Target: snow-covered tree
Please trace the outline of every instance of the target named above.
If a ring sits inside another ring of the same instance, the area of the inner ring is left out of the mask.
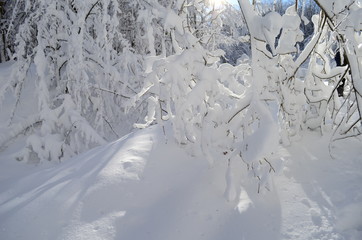
[[[332,51],[331,39],[335,35],[328,27],[330,20],[322,14],[311,19],[314,27],[313,34],[301,50],[300,43],[305,39],[300,27],[304,16],[298,10],[299,6],[296,0],[282,15],[274,11],[265,13],[260,11],[260,7],[254,6],[247,0],[239,0],[240,10],[245,20],[249,34],[241,39],[249,39],[251,46],[251,61],[247,57],[236,67],[226,64],[219,65],[212,56],[193,33],[192,28],[177,31],[179,38],[174,38],[179,50],[173,56],[153,58],[148,67],[148,76],[144,89],[139,96],[149,91],[149,111],[145,125],[137,125],[142,128],[156,121],[160,124],[167,120],[171,121],[177,141],[183,145],[188,145],[192,152],[204,154],[212,162],[223,159],[230,164],[234,161],[244,161],[253,176],[259,179],[259,187],[268,187],[268,173],[276,171],[282,157],[286,155],[279,143],[287,145],[295,139],[301,138],[301,129],[325,129],[326,120],[329,116],[327,105],[334,95],[333,89],[337,87],[338,80],[331,79],[346,72],[346,67],[331,67],[332,57],[327,57],[327,51]],[[354,119],[344,134],[360,123],[360,115],[357,116],[358,104],[351,104],[347,110],[345,119]],[[175,17],[165,20],[164,24],[178,30],[182,23],[182,17]],[[354,31],[353,39],[354,52],[358,52],[360,33],[358,29]],[[353,14],[358,15],[360,7],[357,3],[353,3],[356,10]],[[335,124],[331,127],[340,128],[341,124]],[[309,59],[309,69],[304,65]],[[357,61],[355,65],[360,68],[361,63]],[[335,105],[341,99],[334,99]]]
[[[36,0],[30,1],[18,0],[15,5],[11,5],[12,16],[17,16],[18,8],[27,16],[21,21],[7,20],[7,31],[18,31],[14,51],[10,50],[16,65],[13,76],[0,90],[0,97],[12,93],[14,104],[8,123],[9,129],[7,134],[0,136],[0,145],[4,146],[12,139],[26,131],[25,150],[17,155],[18,159],[62,159],[109,140],[129,131],[129,126],[136,122],[136,127],[146,127],[157,122],[163,127],[166,121],[171,123],[176,141],[187,148],[191,153],[204,155],[211,163],[220,162],[229,165],[227,173],[229,184],[233,163],[242,161],[249,170],[252,176],[258,179],[259,189],[270,188],[269,173],[277,172],[283,159],[287,154],[281,145],[287,145],[302,137],[303,129],[326,131],[333,128],[335,139],[361,134],[361,112],[362,108],[361,83],[361,1],[315,1],[322,10],[320,14],[312,16],[316,8],[306,1],[291,1],[288,8],[283,1],[259,1],[239,0],[239,10],[229,6],[217,8],[208,1],[186,0],[137,0],[133,1],[99,0],[88,1],[72,0]],[[31,84],[35,86],[37,112],[25,120],[17,116],[18,107],[22,100],[24,86]],[[230,46],[245,47],[240,54],[230,53]],[[338,51],[346,66],[336,66],[335,59]],[[35,83],[28,77],[30,72],[36,72]],[[235,197],[235,192],[228,188],[228,199]],[[338,96],[337,89],[343,89],[343,97]],[[12,27],[13,22],[20,22],[19,27]]]
[[[332,123],[337,125],[335,132],[335,139],[343,138],[350,136],[360,135],[362,132],[362,51],[362,39],[361,35],[362,31],[362,2],[346,0],[340,1],[326,1],[316,0],[315,2],[319,5],[326,19],[327,27],[330,32],[333,43],[338,43],[337,46],[330,44],[322,44],[318,50],[321,54],[324,69],[323,73],[327,75],[328,79],[333,77],[337,78],[333,84],[329,84],[333,87],[328,99],[324,105],[332,103],[329,112],[332,119]],[[329,69],[328,59],[322,57],[330,55],[334,58],[338,51],[342,61],[346,62],[345,66]],[[337,95],[337,89],[343,81],[344,100],[340,105],[335,99]],[[335,49],[331,48],[333,45]]]
[[[15,36],[20,26],[23,22],[25,17],[26,6],[25,2],[21,0],[14,1],[0,0],[0,35],[1,33],[0,42],[0,62],[4,62],[10,60],[11,57],[15,50],[14,47],[15,40]]]
[[[148,69],[148,76],[142,96],[147,91],[150,95],[149,100],[149,113],[145,125],[136,125],[141,128],[147,126],[155,121],[162,125],[165,120],[171,120],[176,140],[181,144],[190,146],[190,150],[195,154],[204,154],[211,164],[217,160],[224,159],[225,163],[239,159],[245,162],[256,177],[258,177],[262,186],[267,186],[267,172],[275,170],[272,165],[273,161],[277,161],[280,154],[278,146],[279,138],[277,121],[267,108],[266,103],[260,101],[259,94],[262,89],[257,81],[253,81],[254,77],[247,59],[241,64],[235,68],[228,64],[223,64],[219,66],[216,62],[221,53],[208,51],[202,44],[198,35],[194,35],[192,26],[181,28],[183,21],[182,14],[176,15],[181,10],[176,8],[170,17],[165,19],[165,28],[174,29],[178,37],[174,39],[174,49],[176,54],[168,57],[160,56],[151,60]],[[263,143],[257,143],[258,139],[264,139]]]
[[[2,144],[21,133],[26,129],[32,129],[26,141],[26,146],[17,158],[26,160],[30,158],[54,160],[65,158],[96,145],[105,143],[107,139],[118,137],[120,129],[116,129],[114,125],[122,121],[124,129],[120,133],[128,132],[132,123],[127,123],[128,119],[124,117],[124,103],[129,98],[127,94],[135,93],[138,83],[137,75],[142,67],[138,55],[134,53],[129,43],[117,30],[119,23],[118,15],[122,14],[117,1],[112,0],[78,1],[74,0],[50,1],[37,0],[28,6],[25,22],[20,26],[16,41],[16,65],[13,76],[6,85],[1,87],[1,96],[10,91],[14,93],[15,101],[12,113],[9,119],[9,133],[2,138]],[[24,120],[16,118],[16,112],[23,93],[23,86],[29,82],[28,73],[33,66],[36,72],[34,104],[38,105],[38,112]]]

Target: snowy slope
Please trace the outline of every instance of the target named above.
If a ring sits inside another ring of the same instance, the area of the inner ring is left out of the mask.
[[[0,156],[0,238],[5,240],[16,239],[109,239],[143,240],[183,239],[244,239],[248,240],[275,239],[362,239],[362,190],[360,184],[362,180],[361,141],[353,140],[338,143],[338,147],[332,149],[333,160],[328,151],[328,139],[310,134],[305,139],[289,149],[291,156],[282,175],[274,178],[274,189],[257,194],[256,183],[246,177],[245,165],[234,166],[235,183],[242,182],[238,200],[233,202],[227,202],[224,195],[226,163],[218,162],[211,168],[205,159],[191,157],[169,139],[167,143],[159,127],[155,126],[128,135],[122,139],[90,151],[60,164],[51,163],[34,166],[15,162],[4,154]]]

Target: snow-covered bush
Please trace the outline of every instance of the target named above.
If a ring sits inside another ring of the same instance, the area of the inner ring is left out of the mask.
[[[9,132],[13,132],[12,127],[21,125],[23,130],[33,126],[23,152],[16,158],[27,160],[31,157],[40,160],[56,160],[66,158],[116,137],[129,131],[134,120],[127,119],[123,111],[125,103],[131,93],[135,93],[139,83],[137,74],[142,68],[140,57],[134,53],[129,44],[117,30],[119,23],[118,14],[121,13],[117,1],[111,0],[83,1],[40,1],[35,1],[28,10],[26,20],[20,27],[17,37],[15,58],[16,64],[12,78],[1,89],[1,96],[10,91],[14,94],[16,100],[8,123]],[[23,86],[30,80],[27,76],[31,66],[35,67],[36,72],[34,104],[38,105],[36,114],[28,117],[34,121],[16,119],[16,112],[23,93]],[[119,122],[123,123],[123,130],[119,128]],[[2,146],[10,139],[3,139]]]
[[[261,82],[268,79],[261,63],[255,62],[251,63],[246,59],[239,65],[235,67],[229,64],[218,65],[216,56],[221,54],[217,52],[213,53],[205,49],[189,29],[176,31],[178,38],[174,40],[178,48],[182,47],[182,51],[178,50],[175,55],[167,57],[162,56],[150,57],[147,65],[148,73],[144,89],[136,98],[148,96],[149,106],[149,113],[145,119],[146,124],[137,124],[138,127],[145,127],[155,122],[162,125],[164,121],[171,121],[176,140],[182,145],[187,145],[189,150],[194,154],[203,154],[212,163],[219,160],[223,160],[227,163],[236,159],[245,162],[252,173],[260,182],[260,187],[268,187],[268,172],[277,170],[272,166],[277,166],[283,154],[279,146],[279,132],[277,116],[269,109],[269,105],[262,97],[269,95],[262,85],[268,82]],[[175,29],[182,23],[182,18],[175,14],[171,21],[165,20],[164,24]],[[287,32],[285,38],[289,36],[287,43],[294,37],[293,32]],[[258,74],[252,67],[258,68]],[[270,106],[276,105],[270,102]]]
[[[212,164],[219,159],[229,163],[236,160],[245,162],[252,175],[259,179],[259,187],[268,187],[269,172],[276,172],[286,152],[280,147],[280,143],[287,145],[292,141],[301,137],[301,129],[326,129],[325,124],[331,122],[326,118],[335,117],[340,100],[334,91],[338,84],[336,77],[341,77],[348,67],[331,66],[332,59],[331,50],[335,47],[331,42],[335,35],[327,25],[324,15],[313,17],[314,33],[301,52],[298,46],[304,39],[304,33],[299,29],[302,22],[295,5],[288,8],[283,15],[273,11],[263,15],[246,0],[239,0],[240,8],[248,28],[251,47],[251,62],[247,58],[236,67],[226,64],[218,64],[211,53],[200,43],[190,27],[182,30],[176,27],[182,25],[182,16],[176,14],[179,9],[175,9],[174,18],[164,20],[165,26],[171,26],[177,33],[173,39],[173,44],[176,54],[171,56],[160,55],[149,59],[147,66],[148,74],[144,89],[135,97],[142,99],[148,95],[149,109],[145,124],[137,124],[138,127],[144,127],[156,122],[162,125],[164,121],[171,121],[176,139],[181,145],[187,145],[192,154],[204,154]],[[353,116],[353,128],[361,118],[357,114],[357,104],[352,104],[346,111],[348,120]],[[333,97],[334,110],[328,109],[328,104]],[[309,69],[302,65],[309,60]],[[334,123],[333,127],[340,128],[341,124]],[[355,39],[361,38],[357,34]]]

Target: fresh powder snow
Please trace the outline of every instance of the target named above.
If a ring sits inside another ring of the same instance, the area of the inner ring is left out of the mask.
[[[182,147],[169,140],[166,144],[161,126],[153,126],[130,134],[117,141],[96,148],[67,161],[58,164],[44,163],[37,166],[29,164],[21,164],[11,159],[9,150],[2,154],[0,160],[0,231],[1,239],[110,239],[216,239],[246,239],[250,240],[269,239],[344,239],[357,240],[362,238],[362,190],[360,184],[362,180],[361,139],[342,141],[329,147],[328,135],[322,137],[317,133],[310,133],[294,146],[287,149],[290,155],[280,175],[274,177],[273,188],[257,194],[257,181],[247,177],[244,163],[233,162],[232,170],[236,199],[228,202],[225,196],[227,162],[218,162],[211,168],[205,159],[189,156]],[[166,126],[166,133],[171,134],[171,129]]]

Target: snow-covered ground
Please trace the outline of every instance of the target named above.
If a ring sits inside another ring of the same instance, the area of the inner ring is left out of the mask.
[[[11,148],[0,155],[0,239],[8,240],[15,239],[85,239],[166,240],[206,239],[210,240],[227,239],[263,240],[284,239],[341,239],[362,240],[362,139],[350,139],[336,143],[329,148],[328,143],[328,136],[321,137],[318,133],[306,133],[303,139],[289,148],[290,158],[286,161],[283,173],[274,177],[274,187],[269,191],[258,194],[256,181],[247,177],[245,165],[233,164],[234,182],[239,186],[237,200],[228,202],[225,197],[226,180],[225,175],[227,164],[223,162],[216,162],[211,168],[205,159],[190,156],[168,137],[167,143],[160,127],[155,126],[129,134],[119,140],[92,150],[61,163],[43,163],[37,166],[17,162],[11,158]]]

